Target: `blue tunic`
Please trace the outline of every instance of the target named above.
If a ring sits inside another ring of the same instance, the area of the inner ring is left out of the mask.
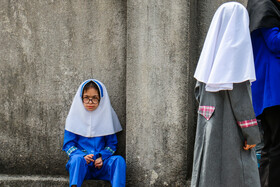
[[[106,180],[110,181],[113,187],[125,186],[126,168],[126,164],[124,160],[121,156],[112,156],[116,150],[117,144],[117,138],[115,134],[106,136],[89,138],[78,135],[65,130],[64,136],[64,140],[63,149],[69,157],[69,161],[66,165],[66,168],[69,172],[70,178],[69,180],[70,186],[74,185],[81,186],[84,179],[95,179]],[[95,168],[94,163],[87,164],[84,156],[90,154],[94,155],[93,159],[95,160],[100,157],[102,157],[103,165],[101,169]]]
[[[252,85],[252,94],[253,104],[256,116],[260,116],[265,108],[277,105],[280,105],[280,31],[278,27],[272,28],[263,28],[253,31],[251,35],[255,62],[256,76],[256,81]]]

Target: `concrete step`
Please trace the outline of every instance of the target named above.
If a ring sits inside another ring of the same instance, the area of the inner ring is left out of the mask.
[[[69,185],[68,177],[62,176],[50,176],[30,175],[32,176],[24,175],[7,175],[1,174],[0,177],[0,187],[68,187]],[[111,187],[110,182],[106,181],[96,180],[88,180],[83,183],[82,187]]]

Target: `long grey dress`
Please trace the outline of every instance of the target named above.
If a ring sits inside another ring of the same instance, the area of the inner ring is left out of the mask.
[[[250,150],[246,151],[243,148],[245,139],[249,145],[258,143],[260,140],[259,130],[257,124],[251,100],[251,90],[249,81],[241,83],[233,84],[233,90],[228,90],[216,92],[209,92],[205,91],[205,83],[197,82],[195,90],[196,99],[199,103],[197,130],[196,134],[193,169],[191,185],[193,187],[259,187],[260,183],[255,152],[254,148]]]

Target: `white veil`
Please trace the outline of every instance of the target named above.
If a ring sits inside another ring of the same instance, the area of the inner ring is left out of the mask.
[[[252,82],[256,80],[253,55],[250,33],[249,26],[249,18],[248,13],[245,7],[239,3],[235,2],[228,2],[220,6],[216,12],[213,18],[205,40],[205,41],[194,76],[197,80],[206,84],[206,91],[215,92],[222,90],[233,90],[233,83],[240,83],[248,80]]]
[[[84,82],[80,85],[78,90],[74,98],[69,112],[66,121],[65,129],[73,133],[86,137],[94,137],[103,136],[107,135],[114,134],[122,130],[119,120],[114,110],[111,105],[110,100],[106,88],[100,81],[93,79],[89,79]],[[85,85],[92,80],[99,88],[100,94],[101,99],[99,105],[96,110],[92,111],[86,110],[83,104],[82,99],[82,92]]]

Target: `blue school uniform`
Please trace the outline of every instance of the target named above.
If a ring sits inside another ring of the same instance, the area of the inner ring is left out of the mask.
[[[110,181],[113,187],[121,187],[125,186],[126,176],[126,164],[124,159],[120,156],[113,156],[117,146],[117,138],[115,134],[99,137],[94,137],[90,138],[81,136],[65,130],[64,136],[64,140],[63,149],[69,157],[69,161],[66,165],[66,169],[68,170],[70,177],[69,182],[71,187],[73,185],[81,186],[84,180],[90,179],[94,179],[105,180]],[[100,157],[102,157],[103,165],[101,169],[96,169],[93,162],[87,164],[85,158],[83,157],[89,154],[93,154],[94,155],[93,159],[95,160]]]
[[[85,179],[97,179],[110,181],[113,187],[124,187],[126,178],[126,164],[124,159],[120,156],[113,156],[117,147],[117,140],[116,133],[121,131],[122,128],[118,119],[117,115],[111,105],[108,93],[105,86],[99,81],[94,79],[90,79],[83,82],[79,87],[74,98],[66,120],[65,128],[63,149],[69,157],[69,160],[65,167],[69,172],[69,180],[70,186],[75,185],[80,187]],[[88,84],[95,85],[95,89],[98,89],[100,98],[98,106],[95,110],[89,111],[86,109],[83,103],[83,93],[84,87]],[[93,161],[100,157],[103,159],[103,165],[100,169],[96,168],[93,162],[87,164],[84,156],[89,155],[90,154],[94,154]]]
[[[273,106],[280,105],[280,30],[277,26],[273,28],[263,28],[253,31],[251,35],[254,54],[255,65],[256,75],[256,81],[252,83],[252,94],[253,104],[256,116],[258,116],[262,113],[264,109]]]

